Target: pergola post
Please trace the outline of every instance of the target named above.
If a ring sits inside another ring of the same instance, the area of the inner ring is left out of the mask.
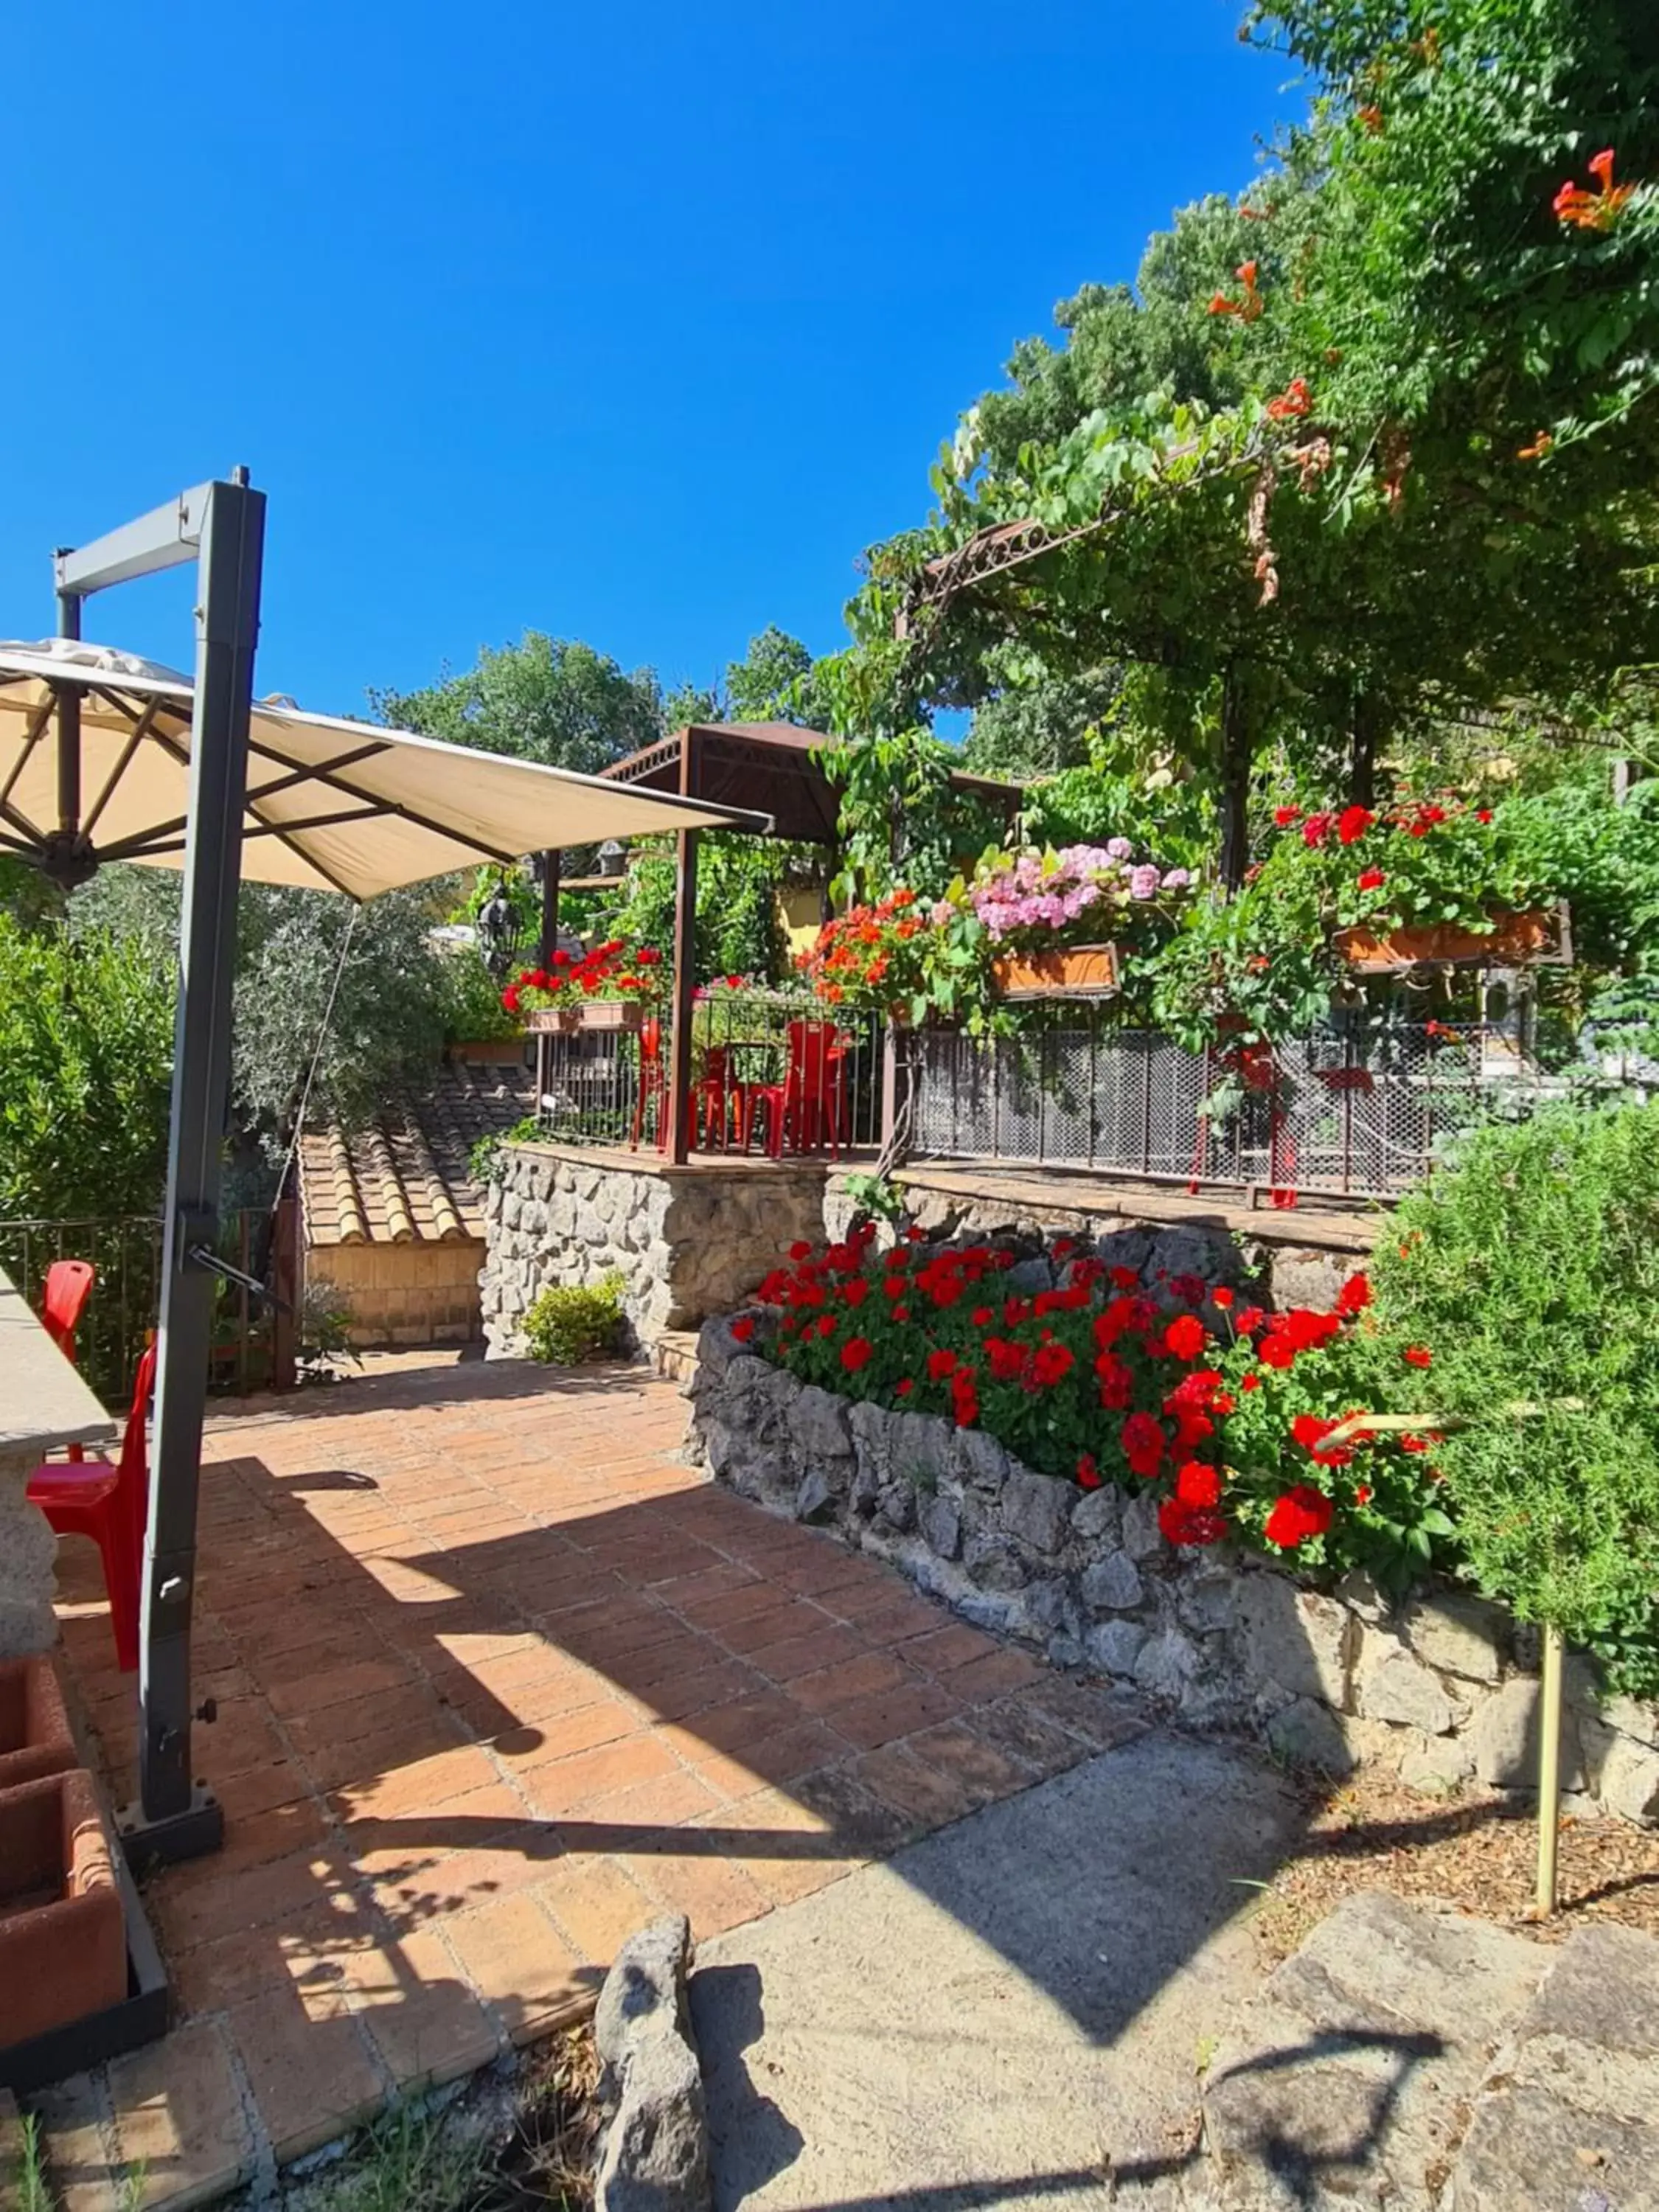
[[[538,959],[544,971],[551,966],[557,946],[562,854],[556,849],[545,850],[540,855],[542,900]],[[550,1038],[544,1033],[537,1034],[533,1045],[536,1095],[535,1112],[539,1121],[550,1081]]]
[[[696,922],[699,833],[694,830],[678,833],[674,954],[670,1055],[665,1109],[670,1117],[670,1157],[674,1165],[685,1165],[690,1149],[690,1113],[692,1066],[692,1024],[696,978]],[[680,795],[689,795],[694,786],[696,732],[689,728],[683,733],[679,773]]]

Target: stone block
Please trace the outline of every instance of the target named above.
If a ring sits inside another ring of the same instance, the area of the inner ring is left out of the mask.
[[[877,1517],[891,1530],[902,1534],[915,1527],[916,1514],[916,1494],[908,1480],[901,1480],[889,1484],[879,1492]]]
[[[1651,1748],[1659,1749],[1659,1705],[1642,1702],[1620,1694],[1607,1699],[1601,1708],[1601,1718],[1613,1730]]]
[[[1534,1678],[1522,1676],[1510,1680],[1485,1699],[1475,1712],[1469,1735],[1479,1779],[1491,1786],[1529,1790],[1536,1789],[1539,1739],[1539,1682]],[[1582,1752],[1574,1716],[1564,1711],[1561,1747],[1562,1787],[1575,1790],[1584,1787]]]
[[[836,1496],[830,1480],[821,1467],[809,1468],[798,1485],[793,1503],[793,1516],[799,1522],[815,1523],[832,1521],[835,1516]]]
[[[1135,1623],[1120,1619],[1103,1622],[1091,1629],[1083,1642],[1088,1664],[1101,1672],[1122,1680],[1134,1676],[1139,1656],[1148,1641],[1148,1631]]]
[[[1607,1810],[1625,1820],[1644,1825],[1659,1824],[1659,1752],[1625,1736],[1615,1736],[1601,1764],[1597,1783],[1597,1794]]]
[[[1321,1312],[1330,1310],[1344,1282],[1361,1262],[1352,1255],[1317,1247],[1273,1247],[1268,1256],[1268,1282],[1272,1303],[1276,1309],[1310,1308]]]
[[[1313,1767],[1336,1779],[1352,1773],[1355,1760],[1341,1722],[1327,1706],[1315,1698],[1300,1697],[1270,1720],[1266,1731],[1269,1744],[1278,1756],[1296,1765]]]
[[[1009,1592],[1023,1589],[1030,1579],[1030,1571],[1010,1543],[988,1531],[971,1535],[965,1547],[964,1565],[975,1582],[987,1590]]]
[[[1059,1550],[1065,1538],[1076,1492],[1072,1484],[1026,1469],[1011,1462],[1011,1470],[1001,1497],[1003,1522],[1010,1534],[1039,1552],[1053,1553]]]
[[[712,2203],[705,2100],[697,2054],[692,2037],[686,1989],[690,1947],[690,1924],[684,1916],[674,1914],[630,1939],[618,1954],[602,1989],[594,2018],[594,2040],[603,2065],[598,2100],[605,2119],[595,2185],[595,2212],[706,2212]]]
[[[1166,1628],[1148,1638],[1136,1658],[1132,1675],[1137,1685],[1152,1695],[1177,1704],[1202,1670],[1202,1658],[1197,1645],[1175,1628]]]
[[[996,1440],[975,1427],[957,1431],[952,1445],[953,1470],[958,1481],[994,1497],[1004,1487],[1010,1468],[1009,1455]]]
[[[961,1516],[956,1503],[948,1496],[936,1495],[921,1498],[917,1510],[920,1529],[933,1552],[943,1559],[955,1559],[962,1549]]]
[[[1149,1229],[1123,1228],[1107,1232],[1097,1240],[1096,1250],[1102,1261],[1109,1267],[1132,1268],[1138,1275],[1144,1270],[1153,1249],[1154,1235]]]
[[[1500,1680],[1505,1642],[1503,1614],[1498,1607],[1468,1593],[1448,1590],[1416,1601],[1405,1612],[1401,1625],[1413,1650],[1428,1665],[1437,1671],[1491,1684]]]
[[[1431,1737],[1448,1732],[1461,1717],[1446,1689],[1434,1671],[1384,1633],[1367,1630],[1358,1685],[1358,1708],[1364,1717],[1417,1729]]]
[[[842,1459],[852,1456],[853,1444],[848,1418],[847,1401],[817,1386],[805,1385],[795,1399],[789,1415],[794,1439],[804,1458],[810,1462],[823,1459]]]
[[[1340,1711],[1347,1705],[1357,1631],[1350,1614],[1334,1599],[1301,1589],[1281,1575],[1258,1571],[1240,1577],[1237,1599],[1237,1613],[1245,1671],[1252,1684],[1276,1685],[1292,1697],[1316,1697]]]
[[[951,1472],[954,1427],[940,1417],[905,1413],[891,1415],[889,1426],[889,1456],[895,1474],[937,1485]]]
[[[1413,1739],[1398,1763],[1401,1779],[1409,1788],[1437,1796],[1455,1790],[1470,1779],[1474,1772],[1474,1756],[1469,1742],[1462,1736],[1446,1735]]]
[[[1121,1528],[1122,1497],[1115,1486],[1103,1484],[1100,1488],[1081,1493],[1072,1511],[1072,1527],[1074,1535],[1085,1543],[1115,1545],[1120,1540]]]
[[[874,1482],[878,1489],[888,1478],[890,1468],[890,1442],[891,1418],[884,1407],[868,1401],[852,1404],[848,1410],[848,1427],[860,1480]]]
[[[1121,1514],[1121,1547],[1138,1563],[1146,1563],[1168,1549],[1158,1524],[1158,1498],[1156,1492],[1149,1491],[1137,1494],[1124,1503]]]
[[[1134,1611],[1145,1601],[1146,1589],[1137,1568],[1127,1553],[1121,1550],[1099,1559],[1085,1571],[1079,1585],[1083,1601],[1092,1613]]]

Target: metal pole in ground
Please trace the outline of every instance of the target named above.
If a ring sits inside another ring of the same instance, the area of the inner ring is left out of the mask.
[[[1562,1702],[1563,1638],[1559,1628],[1547,1625],[1543,1631],[1540,1711],[1540,1727],[1538,1804],[1539,1831],[1535,1907],[1539,1918],[1553,1917],[1557,1903],[1560,1779],[1559,1755]]]

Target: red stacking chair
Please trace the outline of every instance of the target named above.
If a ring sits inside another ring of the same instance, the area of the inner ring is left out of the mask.
[[[705,1052],[703,1073],[693,1087],[690,1107],[693,1133],[696,1132],[700,1121],[704,1149],[712,1149],[714,1132],[718,1128],[720,1149],[726,1150],[732,1110],[739,1103],[739,1091],[733,1087],[726,1046],[709,1046]]]
[[[837,1158],[845,1083],[845,1054],[834,1022],[796,1020],[787,1024],[787,1068],[783,1084],[746,1086],[740,1140],[741,1149],[748,1150],[756,1103],[766,1106],[768,1151],[774,1158],[781,1157],[786,1139],[797,1153],[818,1148],[827,1133],[832,1159]]]
[[[653,1101],[656,1107],[658,1150],[666,1152],[669,1148],[668,1079],[660,1021],[654,1018],[645,1021],[639,1032],[640,1065],[639,1085],[630,1138],[630,1149],[638,1150],[648,1108]],[[687,1129],[695,1136],[696,1093],[686,1098]]]
[[[91,1264],[80,1260],[60,1260],[50,1265],[45,1279],[41,1317],[44,1328],[71,1364],[76,1364],[76,1334],[94,1284],[96,1272]],[[70,1461],[79,1463],[85,1457],[82,1445],[72,1444],[67,1448]]]
[[[119,1668],[131,1672],[138,1666],[140,1587],[149,1485],[146,1415],[156,1368],[157,1350],[152,1343],[141,1357],[118,1461],[88,1460],[66,1464],[49,1462],[34,1468],[25,1493],[58,1535],[80,1534],[92,1538],[100,1551]]]

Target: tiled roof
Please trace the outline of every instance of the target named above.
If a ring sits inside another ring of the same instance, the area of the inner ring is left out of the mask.
[[[483,1237],[483,1192],[468,1176],[469,1154],[477,1139],[510,1128],[533,1109],[534,1087],[531,1072],[518,1065],[451,1064],[438,1072],[428,1091],[397,1100],[367,1129],[349,1137],[337,1126],[325,1126],[304,1135],[299,1151],[305,1239],[309,1246],[452,1241]]]

